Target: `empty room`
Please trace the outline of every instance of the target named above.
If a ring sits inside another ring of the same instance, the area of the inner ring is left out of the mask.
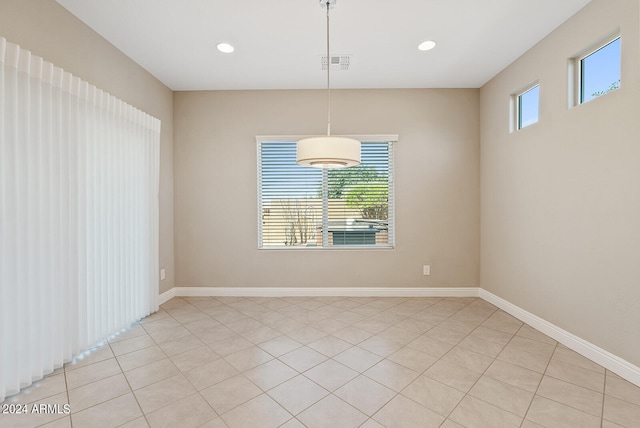
[[[636,0],[398,0],[298,0],[226,2],[211,0],[0,0],[0,427],[367,427],[607,427],[640,427],[640,3]]]

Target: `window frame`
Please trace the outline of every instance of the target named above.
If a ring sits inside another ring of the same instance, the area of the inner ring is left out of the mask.
[[[536,80],[511,94],[510,101],[510,132],[512,133],[523,129],[535,124],[539,123],[540,117],[539,115],[540,111],[540,82]],[[537,105],[538,115],[536,122],[530,124],[522,127],[521,115],[522,117],[522,96],[527,93],[536,88],[537,87],[539,89],[538,94],[538,101]]]
[[[258,250],[275,251],[291,250],[296,251],[353,250],[395,250],[395,177],[394,152],[399,136],[395,134],[365,134],[363,135],[343,135],[343,136],[356,139],[364,143],[389,143],[388,170],[388,200],[387,204],[388,214],[388,235],[387,244],[380,244],[370,245],[366,244],[348,245],[328,245],[327,230],[323,227],[321,244],[313,246],[263,246],[262,239],[262,227],[263,203],[261,195],[262,181],[261,149],[262,143],[277,142],[295,142],[303,138],[308,138],[308,135],[256,135],[256,158],[257,184],[256,189],[257,211],[257,242]],[[322,169],[323,183],[328,175],[328,169]],[[327,189],[323,187],[323,204],[326,210],[326,201],[324,201]]]
[[[568,72],[569,78],[569,108],[575,107],[584,104],[608,94],[608,92],[585,101],[583,94],[583,86],[584,78],[583,61],[592,55],[619,40],[620,42],[620,65],[622,65],[622,36],[619,30],[593,44],[587,49],[584,50],[569,60],[569,68]],[[618,88],[609,92],[614,92],[622,87],[622,68],[621,66],[619,79],[620,83]]]

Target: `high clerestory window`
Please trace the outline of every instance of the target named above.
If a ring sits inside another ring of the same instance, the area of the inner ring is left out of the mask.
[[[258,247],[262,249],[345,248],[392,248],[394,243],[393,168],[393,146],[398,136],[370,136],[358,138],[362,141],[361,150],[361,164],[356,167],[337,169],[317,169],[296,165],[296,138],[257,137],[258,175]]]
[[[618,36],[612,40],[610,39],[605,43],[598,45],[596,49],[592,49],[580,56],[574,59],[572,66],[575,68],[574,73],[574,85],[576,93],[574,105],[581,104],[587,102],[621,88],[621,38]]]

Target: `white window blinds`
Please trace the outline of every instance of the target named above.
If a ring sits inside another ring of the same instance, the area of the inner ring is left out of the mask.
[[[280,138],[258,137],[258,246],[263,249],[280,248],[354,247],[359,248],[393,247],[393,144],[397,136],[361,138],[361,164],[357,167],[323,170],[296,165],[296,138]]]

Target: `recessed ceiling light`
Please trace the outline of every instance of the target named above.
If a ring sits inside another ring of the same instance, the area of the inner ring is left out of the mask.
[[[220,52],[225,53],[231,53],[234,51],[234,47],[231,44],[224,42],[217,44],[217,48]]]
[[[418,49],[422,51],[427,51],[432,49],[436,46],[436,42],[431,40],[428,40],[423,42],[418,45]]]

